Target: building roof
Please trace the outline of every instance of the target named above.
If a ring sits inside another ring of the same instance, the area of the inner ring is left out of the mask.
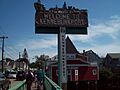
[[[120,58],[120,53],[109,53],[106,55],[108,55],[112,58]]]
[[[72,42],[68,36],[67,35],[66,42],[66,53],[68,54],[72,54],[76,53],[79,54],[79,53]]]
[[[16,62],[20,62],[18,61],[29,63],[29,60],[25,58],[19,58],[21,59],[17,59]]]

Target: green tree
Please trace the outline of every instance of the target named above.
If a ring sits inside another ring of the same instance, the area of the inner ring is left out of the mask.
[[[30,65],[30,68],[37,68],[36,65],[35,61],[34,63],[33,61]]]
[[[35,56],[36,62],[35,62],[37,67],[42,67],[43,68],[45,64],[46,60],[47,61],[49,57],[48,55],[43,55],[45,54],[39,56]]]
[[[103,88],[105,87],[108,88],[110,83],[110,80],[113,75],[113,73],[111,72],[112,71],[104,68],[101,70],[100,69],[99,80],[99,86]]]
[[[112,77],[113,75],[112,71],[104,68],[101,70],[100,71],[100,78],[104,78],[108,79]]]

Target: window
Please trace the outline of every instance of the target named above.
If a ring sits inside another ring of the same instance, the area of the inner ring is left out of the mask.
[[[92,72],[93,75],[96,75],[97,73],[96,69],[93,69]]]
[[[58,77],[58,70],[56,70],[56,74]]]
[[[75,75],[78,75],[78,70],[75,70]]]

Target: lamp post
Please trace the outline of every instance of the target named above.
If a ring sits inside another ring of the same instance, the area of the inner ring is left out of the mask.
[[[21,56],[19,51],[19,61],[18,59],[19,63],[19,71],[20,69],[20,58]]]

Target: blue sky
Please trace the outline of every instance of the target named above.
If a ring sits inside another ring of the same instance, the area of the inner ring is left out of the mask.
[[[27,49],[30,61],[34,61],[32,58],[36,55],[38,55],[45,54],[50,56],[51,57],[57,54],[57,35],[39,34],[35,34],[34,14],[35,14],[34,3],[38,0],[0,0],[0,36],[4,36],[2,35],[8,36],[8,39],[5,40],[5,57],[9,57],[13,59],[17,59],[18,57],[18,53],[20,52],[22,53],[25,47]],[[86,51],[91,49],[100,56],[104,56],[108,53],[114,52],[119,54],[120,50],[120,33],[120,8],[119,6],[120,0],[46,0],[41,0],[41,1],[45,6],[47,8],[54,7],[58,4],[58,7],[62,7],[64,1],[66,1],[67,5],[69,6],[73,6],[80,9],[88,9],[89,20],[88,35],[69,35],[69,36],[78,50],[78,51],[82,52],[82,50],[86,50]],[[2,40],[0,40],[0,49],[2,45]],[[1,57],[1,50],[0,52],[0,59]]]

